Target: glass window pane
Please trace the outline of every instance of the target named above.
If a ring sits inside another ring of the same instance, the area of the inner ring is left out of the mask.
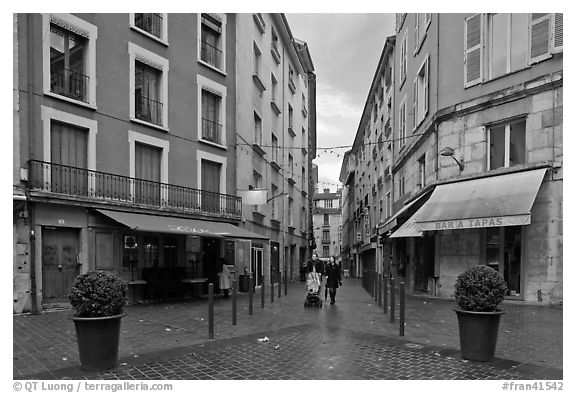
[[[489,170],[499,168],[504,166],[505,142],[505,126],[499,126],[489,130],[490,150],[489,152],[490,156],[490,165]]]
[[[511,48],[510,71],[515,71],[526,67],[527,65],[528,29],[528,14],[520,14],[512,13],[511,40]]]
[[[504,247],[504,258],[503,275],[508,287],[507,296],[520,296],[521,259],[521,227],[519,226],[504,227],[505,238]]]
[[[526,128],[526,123],[524,119],[523,121],[511,124],[510,127],[510,159],[509,166],[512,166],[525,163],[525,150]]]
[[[491,267],[498,271],[499,271],[499,265],[500,243],[500,227],[491,227],[486,229],[486,265]]]
[[[490,53],[491,63],[491,77],[494,78],[505,74],[507,69],[507,18],[508,18],[507,14],[494,14],[491,19],[491,49]]]

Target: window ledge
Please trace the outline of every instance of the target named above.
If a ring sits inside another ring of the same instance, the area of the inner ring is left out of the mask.
[[[199,137],[199,142],[209,145],[219,148],[223,150],[227,150],[227,148],[225,145],[221,144],[220,144],[213,142],[200,138]]]
[[[165,132],[169,132],[169,128],[159,125],[141,120],[138,119],[133,117],[133,118],[130,119],[132,122],[144,125],[157,129],[161,130]]]
[[[131,26],[131,29],[151,39],[167,47],[169,46],[169,43],[165,40],[154,35],[136,26]]]
[[[200,59],[198,59],[198,63],[199,63],[204,66],[215,71],[224,76],[227,76],[227,74],[225,71],[218,68]]]
[[[262,220],[265,216],[266,215],[261,212],[257,211],[253,211],[252,213],[254,218]]]
[[[262,92],[266,90],[266,87],[259,74],[257,73],[253,73],[253,78],[254,82],[257,86],[261,93]]]
[[[279,164],[274,160],[270,162],[270,164],[276,171],[280,171],[281,168]]]
[[[288,178],[287,180],[290,185],[294,186],[296,182],[295,181],[293,178]]]
[[[253,146],[254,151],[262,157],[263,157],[267,154],[266,153],[259,144],[254,143],[252,146]]]
[[[97,109],[96,105],[91,103],[83,102],[85,101],[78,100],[54,93],[49,91],[45,91],[44,94],[45,96],[49,96],[57,99],[71,103],[88,108],[95,110]]]
[[[296,135],[292,127],[293,126],[288,126],[288,130],[289,134],[293,137],[297,136]]]
[[[281,110],[280,108],[274,99],[270,102],[272,108],[276,114],[276,115],[280,115],[281,114]]]

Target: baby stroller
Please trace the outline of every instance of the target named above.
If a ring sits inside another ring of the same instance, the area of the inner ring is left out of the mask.
[[[306,283],[306,292],[304,304],[304,307],[322,307],[323,303],[320,294],[320,277],[314,267],[313,271],[307,274]]]

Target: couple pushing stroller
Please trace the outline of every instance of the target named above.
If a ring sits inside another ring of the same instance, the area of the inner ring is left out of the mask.
[[[336,264],[334,256],[325,266],[323,262],[318,259],[318,255],[314,253],[312,260],[308,262],[306,269],[307,276],[306,279],[306,292],[305,307],[313,306],[322,307],[322,302],[320,294],[323,276],[326,276],[326,282],[324,292],[324,300],[326,300],[329,292],[331,300],[330,304],[335,304],[335,300],[337,288],[342,285],[340,265]]]

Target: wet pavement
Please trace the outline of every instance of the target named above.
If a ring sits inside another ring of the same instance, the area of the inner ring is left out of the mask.
[[[195,301],[135,305],[126,307],[127,316],[123,319],[120,343],[120,367],[107,372],[87,373],[80,370],[72,314],[73,310],[48,312],[40,315],[13,315],[13,378],[18,379],[247,379],[386,379],[390,380],[457,379],[463,380],[482,379],[563,379],[562,307],[534,306],[507,302],[501,306],[508,312],[502,319],[495,361],[487,364],[460,359],[458,330],[453,301],[422,296],[407,296],[405,337],[398,337],[398,314],[393,324],[390,317],[362,287],[359,279],[347,278],[338,292],[336,305],[325,304],[323,308],[304,308],[304,283],[295,283],[289,286],[287,296],[277,297],[277,290],[271,304],[269,289],[265,294],[265,306],[262,310],[258,291],[254,297],[254,315],[248,315],[248,295],[238,297],[237,325],[232,325],[231,300],[218,298],[215,303],[214,340],[208,338],[207,301]],[[262,337],[268,337],[268,342],[258,342]]]

